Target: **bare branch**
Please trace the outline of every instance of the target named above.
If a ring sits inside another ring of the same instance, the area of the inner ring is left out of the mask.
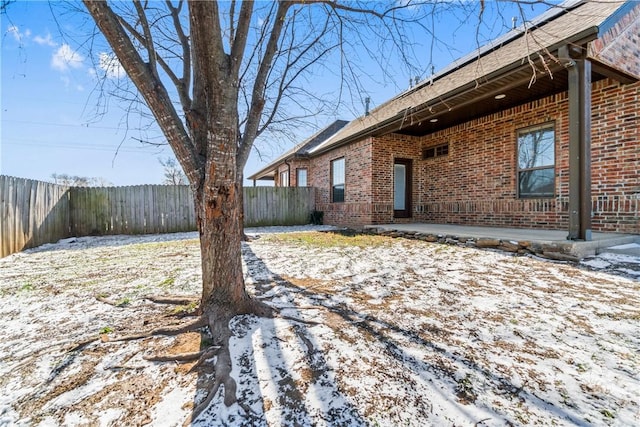
[[[180,14],[184,0],[180,0],[177,7],[173,7],[170,0],[166,0],[167,6],[171,14],[175,30],[182,49],[182,60],[183,70],[182,77],[176,84],[177,91],[181,101],[184,111],[187,111],[191,109],[191,98],[189,93],[191,82],[191,51],[188,38],[183,29],[180,19]]]
[[[177,113],[163,84],[150,70],[127,36],[117,16],[104,1],[84,0],[84,4],[105,37],[111,46],[123,67],[146,101],[175,153],[178,160],[184,169],[192,185],[200,180],[199,172],[201,168],[200,162],[180,117]]]
[[[144,42],[143,44],[146,48],[148,53],[149,67],[151,71],[158,80],[159,78],[157,71],[156,60],[156,54],[154,46],[153,39],[148,21],[144,9],[141,4],[139,0],[134,0],[133,3],[135,8],[138,15],[138,19],[142,27],[144,35]]]
[[[247,40],[253,8],[253,2],[247,1],[243,1],[241,7],[238,22],[238,27],[232,41],[231,54],[232,74],[234,77],[238,76],[240,66],[243,58]]]
[[[276,54],[278,43],[290,4],[286,2],[279,2],[276,14],[264,55],[261,60],[255,78],[251,98],[251,104],[247,116],[247,121],[241,141],[239,143],[237,159],[239,159],[238,163],[242,168],[246,162],[251,146],[256,135],[264,107],[264,95],[266,80]]]

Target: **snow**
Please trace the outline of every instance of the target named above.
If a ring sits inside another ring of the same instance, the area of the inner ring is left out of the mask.
[[[630,244],[626,244],[614,246],[609,249],[623,250],[640,248],[640,244],[636,243],[628,243]]]
[[[639,258],[607,252],[578,264],[549,262],[531,257],[378,236],[345,236],[332,227],[303,227],[246,229],[254,239],[243,245],[245,280],[249,293],[282,311],[274,320],[240,315],[231,321],[231,354],[240,405],[224,406],[221,392],[193,426],[241,425],[342,425],[417,426],[432,425],[493,426],[534,424],[545,425],[640,425],[640,289]],[[179,426],[189,417],[191,409],[205,397],[202,389],[207,373],[189,372],[189,364],[150,362],[144,356],[199,344],[200,337],[154,337],[124,342],[95,340],[76,350],[76,344],[104,333],[111,338],[177,321],[170,307],[153,304],[144,298],[148,294],[197,295],[200,289],[199,249],[196,232],[166,235],[90,237],[67,239],[0,259],[0,425],[132,425]]]

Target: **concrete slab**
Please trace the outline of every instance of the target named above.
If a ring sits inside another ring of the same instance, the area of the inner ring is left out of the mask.
[[[640,243],[640,236],[626,234],[593,232],[591,241],[575,241],[567,240],[567,231],[559,230],[551,230],[468,226],[445,224],[411,223],[409,224],[386,224],[365,226],[365,228],[371,228],[384,231],[395,231],[407,233],[417,233],[444,236],[454,236],[459,239],[470,238],[476,239],[480,238],[493,239],[514,243],[525,242],[557,248],[565,254],[569,254],[578,259],[595,255],[608,248],[633,243]]]

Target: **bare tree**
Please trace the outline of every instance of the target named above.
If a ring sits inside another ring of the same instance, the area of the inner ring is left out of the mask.
[[[6,13],[7,10],[10,5],[16,1],[14,0],[0,0],[0,14],[2,14]]]
[[[323,94],[307,91],[308,80],[315,75],[328,75],[342,84],[333,98],[349,98],[357,104],[367,95],[362,82],[372,64],[366,58],[374,58],[384,71],[388,69],[390,52],[401,60],[394,63],[407,66],[407,75],[418,76],[420,72],[409,65],[415,62],[414,39],[410,32],[416,29],[435,38],[431,18],[438,8],[453,8],[453,2],[414,4],[410,1],[370,3],[364,2],[317,0],[296,2],[280,1],[259,3],[243,2],[188,1],[142,2],[138,0],[129,3],[83,0],[85,6],[136,89],[152,113],[182,168],[193,191],[202,258],[202,288],[198,317],[179,331],[209,326],[216,355],[215,380],[206,399],[193,410],[194,418],[207,406],[222,384],[225,389],[225,405],[236,401],[234,380],[230,377],[231,365],[228,321],[237,314],[250,313],[262,316],[277,315],[274,309],[249,297],[244,286],[241,257],[242,223],[242,171],[256,138],[269,129],[277,129],[313,114],[318,104],[323,105]],[[202,362],[212,357],[212,350],[200,354]]]
[[[163,184],[170,185],[188,185],[187,179],[182,170],[180,166],[174,158],[168,157],[164,159],[159,159],[159,163],[163,166],[164,170],[164,179]]]
[[[54,183],[55,184],[72,187],[104,187],[113,185],[108,181],[101,177],[85,177],[74,175],[53,173],[51,177]]]

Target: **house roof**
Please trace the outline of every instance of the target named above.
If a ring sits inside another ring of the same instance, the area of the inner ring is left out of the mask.
[[[315,155],[359,139],[393,132],[422,135],[531,100],[566,90],[568,58],[559,58],[558,49],[563,46],[575,46],[582,47],[601,36],[603,32],[612,27],[622,15],[632,10],[640,16],[640,7],[638,2],[604,1],[593,2],[570,0],[546,12],[533,21],[498,38],[447,67],[437,74],[432,76],[374,109],[367,115],[357,118],[321,144],[310,150],[310,154]],[[638,79],[640,75],[631,73],[627,70],[617,70],[595,58],[596,63],[593,67],[596,79],[609,75],[622,79]],[[499,94],[507,94],[499,100],[494,97]]]
[[[313,149],[324,142],[349,123],[344,120],[337,120],[332,123],[311,136],[299,144],[298,144],[271,162],[259,171],[248,177],[251,180],[273,180],[277,168],[285,161],[295,157],[303,157],[308,156]]]

